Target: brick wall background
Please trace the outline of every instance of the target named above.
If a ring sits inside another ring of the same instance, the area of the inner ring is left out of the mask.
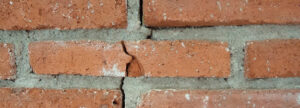
[[[29,0],[25,1],[19,0],[1,0],[0,8],[0,107],[12,108],[21,107],[41,107],[107,108],[136,108],[197,107],[209,108],[220,107],[256,107],[263,108],[300,107],[300,50],[300,0],[262,0],[258,1],[254,0],[156,0],[74,0],[63,1],[55,0]]]

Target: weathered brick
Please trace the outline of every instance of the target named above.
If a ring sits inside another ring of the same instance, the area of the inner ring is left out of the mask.
[[[300,40],[298,39],[291,39],[289,40],[275,40],[255,41],[247,42],[246,54],[245,59],[245,76],[249,78],[263,78],[284,77],[300,77]]]
[[[82,75],[103,76],[107,76],[124,77],[126,74],[126,64],[131,61],[131,56],[126,55],[120,42],[114,43],[107,43],[99,41],[69,41],[65,42],[61,41],[46,41],[42,42],[36,42],[30,43],[29,47],[29,51],[30,63],[32,68],[35,73],[40,74],[78,74]]]
[[[300,24],[300,5],[299,7],[300,1],[298,0],[143,0],[143,15],[144,21],[147,26],[158,27],[168,27],[197,26],[203,26],[226,25],[233,25],[256,24]]]
[[[300,90],[209,90],[153,90],[143,95],[142,99],[137,108],[295,108],[300,107]]]
[[[157,77],[228,77],[230,74],[230,54],[227,43],[219,42],[213,42],[192,40],[168,41],[158,41],[144,40],[142,41],[130,41],[125,43],[128,53],[134,57],[134,59],[129,66],[129,70],[128,75],[132,77],[140,76]]]
[[[121,108],[123,103],[122,102],[122,96],[121,91],[117,90],[109,90],[75,89],[60,90],[48,89],[39,89],[35,88],[29,89],[19,89],[5,88],[1,88],[0,91],[0,107],[3,108]]]
[[[61,29],[72,29],[83,28],[87,29],[98,28],[125,28],[127,25],[127,11],[126,0],[0,0],[0,29],[9,30],[20,30],[27,29],[25,30],[40,29],[52,28]]]
[[[15,60],[14,54],[13,52],[14,48],[12,44],[10,44],[0,43],[0,79],[13,79],[15,76],[16,71]]]

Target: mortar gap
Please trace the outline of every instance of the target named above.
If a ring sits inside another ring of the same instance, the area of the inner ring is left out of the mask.
[[[124,84],[125,77],[124,76],[121,80],[121,82],[120,87],[119,87],[122,94],[122,108],[125,108],[125,92],[123,88]]]
[[[140,4],[139,11],[140,15],[139,13],[140,19],[140,25],[143,26],[143,0],[140,0],[140,2],[139,6]]]
[[[228,78],[224,78],[224,81],[227,82],[228,82]]]
[[[152,29],[150,32],[150,34],[145,38],[148,39],[152,39],[153,33]]]
[[[122,108],[125,108],[125,92],[123,88],[124,84],[124,81],[126,76],[127,77],[128,75],[128,69],[130,64],[133,60],[133,56],[128,53],[126,48],[125,43],[124,41],[121,41],[121,44],[124,52],[128,55],[132,57],[132,60],[128,63],[126,65],[126,69],[125,76],[121,80],[121,82],[120,87],[119,87],[122,94]]]

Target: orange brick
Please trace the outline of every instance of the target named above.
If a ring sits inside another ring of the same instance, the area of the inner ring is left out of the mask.
[[[16,71],[15,60],[14,54],[13,52],[14,48],[12,44],[8,44],[0,43],[0,79],[13,79],[15,75]]]
[[[126,74],[126,64],[131,61],[131,57],[125,53],[122,46],[120,42],[116,43],[107,43],[99,41],[71,41],[65,42],[59,41],[53,42],[55,41],[47,41],[45,42],[36,42],[30,43],[29,47],[29,51],[30,63],[32,68],[35,73],[40,74],[77,74],[82,75],[103,76],[107,76],[124,77]]]
[[[285,77],[300,77],[300,40],[294,39],[290,39],[292,40],[274,40],[256,41],[252,41],[247,43],[247,47],[245,61],[245,76],[249,78],[264,78]]]
[[[0,29],[9,30],[21,30],[26,29],[26,30],[55,28],[58,29],[73,29],[82,28],[86,29],[99,28],[125,28],[127,25],[127,11],[126,0],[2,0],[0,3]]]
[[[300,90],[213,90],[209,91],[205,90],[153,90],[143,95],[142,99],[137,108],[296,108],[300,107]]]
[[[77,89],[60,90],[48,89],[39,89],[35,88],[31,89],[19,89],[5,88],[1,88],[0,91],[0,98],[1,96],[0,107],[3,108],[121,108],[122,106],[122,96],[121,91],[117,90],[99,90]]]
[[[299,7],[300,1],[298,0],[143,0],[143,9],[144,21],[147,26],[156,27],[172,27],[195,26],[203,26],[226,25],[233,25],[256,24],[300,24],[300,5]]]
[[[171,41],[158,41],[145,40],[141,41],[137,41],[125,42],[127,50],[130,55],[134,56],[135,60],[129,67],[129,71],[128,75],[134,77],[138,76],[159,77],[228,77],[230,74],[230,54],[227,43],[219,42],[212,42],[191,40]]]

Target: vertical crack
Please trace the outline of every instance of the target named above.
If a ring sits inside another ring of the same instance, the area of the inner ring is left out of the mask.
[[[153,34],[153,30],[151,30],[150,33],[146,38],[147,39],[152,39]]]
[[[124,41],[121,42],[121,43],[123,47],[124,52],[128,55],[132,57],[132,60],[128,63],[126,65],[126,76],[132,77],[136,77],[143,76],[144,74],[144,72],[142,66],[139,62],[137,58],[133,55],[132,55],[127,51],[126,46]]]
[[[131,63],[133,59],[128,63],[126,65],[126,70],[125,77],[124,76],[121,80],[121,83],[119,88],[120,88],[122,95],[122,108],[125,108],[125,97],[126,99],[125,95],[124,86],[124,81],[126,76],[127,78],[128,74],[128,67],[130,63]],[[124,41],[121,41],[121,43],[123,50],[127,55],[132,56],[130,55],[129,55],[126,49],[126,47]]]
[[[122,108],[125,108],[125,92],[123,86],[124,88],[124,82],[125,78],[124,76],[121,80],[121,83],[119,88],[120,88],[122,95]]]
[[[140,5],[139,9],[140,21],[142,23],[140,23],[142,27],[143,23],[143,0],[140,0],[139,4],[140,2],[139,6]]]

